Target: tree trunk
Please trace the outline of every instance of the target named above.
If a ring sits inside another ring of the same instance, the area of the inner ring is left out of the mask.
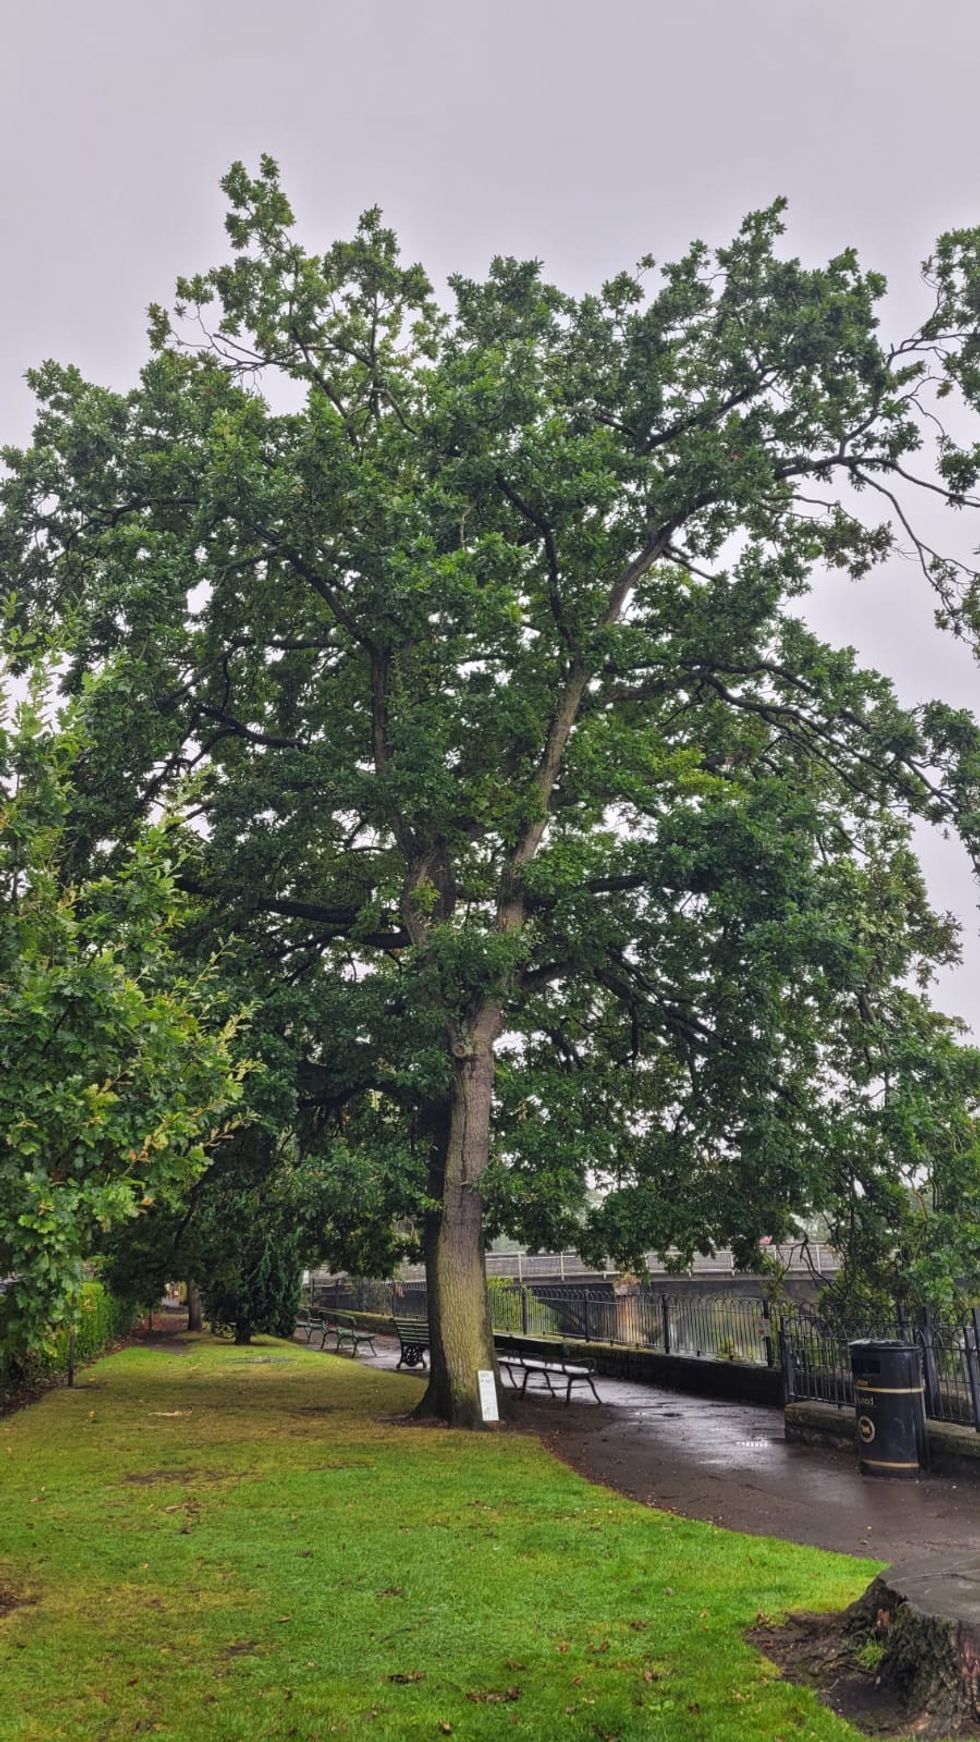
[[[236,1321],[234,1340],[236,1345],[244,1346],[251,1344],[251,1327],[250,1322],[246,1319],[240,1319]]]
[[[874,1642],[883,1650],[876,1677],[881,1685],[898,1693],[914,1734],[944,1736],[972,1728],[980,1718],[980,1554],[968,1550],[960,1554],[946,1553],[893,1567],[878,1577],[848,1613],[848,1634],[854,1642]]]
[[[425,1255],[431,1347],[429,1384],[417,1414],[438,1416],[456,1426],[479,1429],[483,1424],[477,1375],[480,1370],[497,1373],[484,1270],[483,1203],[478,1184],[488,1161],[494,1061],[492,1042],[482,1038],[462,1058],[455,1058],[451,1102],[430,1118],[430,1193],[441,1205],[426,1218]]]
[[[188,1319],[187,1328],[189,1332],[200,1332],[203,1328],[202,1305],[200,1291],[196,1282],[188,1278],[186,1283],[187,1295]]]

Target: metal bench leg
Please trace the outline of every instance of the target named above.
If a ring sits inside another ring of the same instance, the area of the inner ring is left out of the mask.
[[[527,1384],[527,1380],[531,1377],[537,1376],[543,1379],[546,1388],[549,1396],[554,1396],[555,1392],[552,1382],[552,1375],[545,1369],[539,1369],[531,1368],[526,1371],[525,1380],[525,1389]],[[522,1396],[525,1394],[522,1389]]]

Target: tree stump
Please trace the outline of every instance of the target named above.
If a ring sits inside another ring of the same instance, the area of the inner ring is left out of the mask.
[[[845,1630],[848,1643],[858,1649],[874,1641],[884,1649],[876,1672],[882,1687],[895,1692],[908,1716],[912,1734],[954,1735],[966,1731],[974,1733],[980,1721],[980,1551],[957,1555],[937,1555],[891,1567],[877,1578],[849,1611]]]

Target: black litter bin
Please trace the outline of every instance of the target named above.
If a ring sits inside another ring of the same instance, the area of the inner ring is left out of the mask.
[[[849,1345],[854,1386],[856,1442],[862,1474],[914,1480],[927,1465],[927,1438],[921,1358],[918,1346],[895,1340],[863,1339]]]

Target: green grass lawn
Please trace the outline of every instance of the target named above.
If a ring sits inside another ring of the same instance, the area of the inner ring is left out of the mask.
[[[80,1383],[0,1422],[0,1737],[18,1742],[94,1742],[149,1733],[178,1742],[330,1738],[506,1738],[769,1742],[854,1737],[806,1691],[783,1684],[741,1637],[760,1612],[845,1605],[868,1583],[874,1565],[659,1514],[578,1478],[526,1435],[472,1436],[399,1423],[419,1395],[420,1382],[267,1339],[245,1350],[207,1339],[189,1339],[186,1354],[137,1345],[80,1374]]]

